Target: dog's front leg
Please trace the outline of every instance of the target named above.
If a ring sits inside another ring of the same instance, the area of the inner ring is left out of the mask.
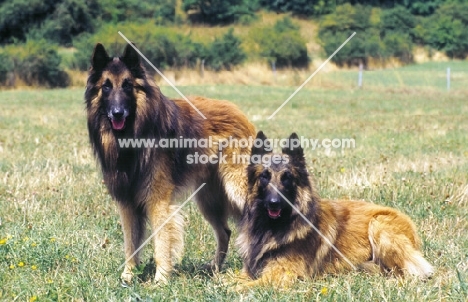
[[[130,205],[118,203],[118,208],[121,220],[122,229],[124,237],[124,245],[125,259],[126,259],[124,271],[121,275],[121,279],[123,283],[128,284],[132,282],[133,273],[132,271],[139,263],[139,253],[135,251],[140,247],[144,235],[145,223],[145,216],[143,210]]]
[[[169,218],[172,213],[171,200],[173,188],[164,188],[161,186],[152,195],[147,203],[147,213],[153,234],[154,252],[154,258],[156,266],[155,282],[160,283],[167,283],[169,277],[173,269],[173,248],[174,242],[183,240],[183,233],[174,231],[175,227],[174,226],[177,216],[175,217]],[[175,236],[179,237],[182,236],[182,238],[172,238]]]
[[[292,285],[299,277],[296,272],[290,270],[290,267],[286,267],[279,265],[276,261],[272,261],[266,266],[258,279],[252,280],[245,282],[241,282],[236,288],[237,291],[244,291],[251,288],[256,287],[269,286],[277,288],[280,287],[288,287]],[[244,271],[240,277],[244,279],[247,275]]]

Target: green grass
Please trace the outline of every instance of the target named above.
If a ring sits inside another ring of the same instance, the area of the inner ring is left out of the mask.
[[[223,273],[215,277],[206,276],[196,268],[211,258],[215,245],[211,230],[192,204],[184,210],[187,222],[185,254],[168,286],[158,287],[150,281],[154,268],[150,261],[152,248],[146,247],[143,254],[146,268],[141,281],[128,288],[122,288],[118,280],[121,272],[117,269],[123,262],[122,235],[115,207],[103,184],[88,142],[83,101],[83,89],[56,90],[4,91],[0,95],[0,300],[37,301],[66,300],[109,301],[136,300],[222,301],[309,301],[314,300],[337,301],[464,301],[468,293],[468,239],[466,235],[468,210],[468,92],[455,87],[449,94],[442,89],[415,85],[399,86],[390,81],[381,88],[377,85],[358,90],[347,84],[317,89],[313,82],[300,92],[271,120],[265,120],[295,89],[282,87],[213,86],[179,87],[186,95],[200,95],[234,101],[270,138],[284,138],[294,131],[303,136],[313,138],[355,138],[356,149],[306,150],[307,159],[322,197],[364,199],[398,208],[413,218],[423,239],[425,257],[437,268],[434,277],[426,282],[359,273],[320,277],[310,281],[299,281],[290,289],[259,288],[245,293],[236,293],[227,284],[242,265],[233,244]],[[348,72],[334,72],[320,76],[346,79]],[[164,86],[163,90],[167,95],[176,96],[170,87]],[[421,71],[408,68],[408,72],[421,75]]]
[[[421,64],[415,64],[402,67],[372,70],[365,70],[363,73],[363,87],[368,88],[389,89],[393,88],[420,89],[428,89],[428,87],[438,90],[447,90],[447,68],[450,68],[450,86],[451,90],[459,90],[465,88],[468,83],[468,61],[451,61],[449,62],[429,62]],[[358,70],[352,70],[344,71],[339,71],[324,73],[319,73],[313,81],[316,86],[356,88],[358,84]]]

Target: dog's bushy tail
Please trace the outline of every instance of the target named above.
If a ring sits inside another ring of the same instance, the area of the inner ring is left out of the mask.
[[[373,261],[379,265],[384,269],[388,269],[393,271],[398,274],[417,276],[424,279],[429,277],[433,274],[434,270],[432,266],[423,256],[419,249],[419,239],[410,221],[396,221],[386,216],[379,216],[372,219],[369,225],[369,239],[371,244],[372,250]]]

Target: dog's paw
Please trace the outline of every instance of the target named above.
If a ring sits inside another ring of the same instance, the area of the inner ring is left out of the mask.
[[[121,284],[123,287],[127,287],[131,285],[132,283],[133,276],[134,274],[130,271],[132,270],[128,271],[126,268],[123,273],[122,273],[120,278],[121,280]]]
[[[156,271],[155,275],[154,282],[155,283],[159,285],[166,285],[168,282],[169,275],[166,271],[157,268]]]
[[[231,291],[237,292],[240,293],[247,291],[249,289],[249,285],[253,280],[245,273],[234,272],[231,270],[229,270],[225,273],[220,275],[219,281],[227,288]]]
[[[204,264],[200,267],[200,271],[201,270],[206,273],[210,275],[213,275],[211,274],[215,273],[219,272],[219,266],[218,266],[213,262],[215,261],[211,261]]]

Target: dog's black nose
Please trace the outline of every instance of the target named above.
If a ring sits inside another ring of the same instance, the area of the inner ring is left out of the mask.
[[[279,207],[280,203],[280,200],[277,198],[271,198],[268,203],[269,203],[269,206],[273,208]]]
[[[119,119],[117,118],[122,118],[124,114],[124,109],[120,107],[114,107],[111,112],[113,117]]]

